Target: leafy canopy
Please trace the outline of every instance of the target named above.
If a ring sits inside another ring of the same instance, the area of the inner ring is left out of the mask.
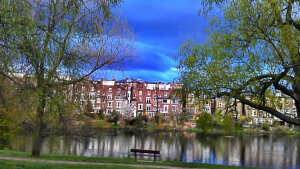
[[[300,124],[299,118],[300,114],[300,38],[300,2],[292,0],[265,0],[261,1],[251,0],[231,0],[227,1],[219,0],[203,0],[202,5],[204,5],[202,12],[208,16],[214,14],[210,18],[211,23],[210,36],[205,44],[201,44],[189,42],[181,46],[178,56],[176,57],[179,61],[180,79],[189,89],[199,95],[203,94],[220,97],[225,96],[237,99],[242,102],[253,107],[270,113],[283,120],[293,124]],[[274,104],[269,100],[273,95],[275,91],[280,91],[294,100],[297,111],[297,117],[290,117],[277,110]],[[218,10],[222,12],[221,15],[215,14]]]

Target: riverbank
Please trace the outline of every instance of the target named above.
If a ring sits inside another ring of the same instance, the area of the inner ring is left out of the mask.
[[[115,169],[119,168],[123,169],[132,168],[166,168],[170,167],[181,168],[179,167],[186,168],[196,168],[209,169],[213,168],[218,169],[218,168],[227,169],[255,169],[253,168],[245,167],[241,167],[221,165],[204,164],[194,163],[189,163],[166,161],[159,161],[155,163],[151,162],[137,161],[137,162],[132,158],[122,158],[100,157],[92,157],[74,156],[51,154],[42,154],[38,157],[33,157],[30,153],[26,152],[21,152],[6,150],[0,150],[0,157],[14,157],[21,160],[17,160],[9,159],[1,160],[0,164],[0,168],[42,168],[46,169],[59,168],[74,168],[78,169],[85,168],[99,168],[99,165],[101,165],[101,168],[108,169]],[[74,164],[67,162],[83,162]],[[29,159],[34,159],[29,162],[23,162],[25,161],[29,161]],[[65,161],[65,164],[60,162]],[[100,164],[94,164],[98,162]]]
[[[206,135],[238,135],[236,136],[243,135],[294,135],[298,136],[300,135],[300,131],[285,130],[273,131],[268,131],[257,129],[251,129],[235,130],[231,130],[230,132],[223,130],[209,130],[205,132],[203,130],[196,128],[188,128],[190,129],[186,129],[185,132],[194,133],[198,133]]]

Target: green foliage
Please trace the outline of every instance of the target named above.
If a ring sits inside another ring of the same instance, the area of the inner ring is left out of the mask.
[[[234,131],[236,127],[236,120],[230,115],[226,115],[225,117],[224,115],[223,122],[223,126],[222,124],[225,134],[228,134]]]
[[[86,101],[86,105],[84,107],[84,114],[88,116],[90,116],[91,112],[93,112],[93,107],[91,102],[89,99]]]
[[[12,136],[13,136],[12,129],[11,130],[7,121],[3,119],[0,119],[0,149],[3,149],[9,147],[11,142]]]
[[[0,11],[0,75],[12,83],[16,85],[16,89],[26,96],[24,99],[27,103],[21,111],[34,122],[36,127],[35,131],[36,135],[33,145],[33,155],[39,155],[41,142],[48,135],[50,130],[56,129],[58,124],[62,121],[64,129],[72,118],[75,107],[73,92],[71,90],[76,84],[82,81],[99,69],[108,66],[113,69],[117,64],[122,62],[127,59],[131,59],[133,49],[133,40],[131,31],[127,29],[127,24],[112,15],[112,8],[116,7],[122,1],[118,0],[96,1],[45,1],[1,0]],[[91,112],[91,107],[89,104],[85,112]]]
[[[209,114],[205,112],[206,113],[201,113],[198,117],[197,123],[197,127],[203,130],[204,132],[205,133],[213,127],[213,117]]]
[[[289,117],[282,112],[277,111],[282,105],[282,103],[277,104],[274,93],[277,90],[295,99],[295,104],[299,104],[296,98],[300,97],[300,65],[300,21],[298,15],[300,6],[299,1],[294,1],[290,0],[284,1],[265,0],[261,1],[235,0],[224,1],[214,0],[203,0],[203,11],[206,16],[210,12],[215,12],[213,7],[219,8],[222,14],[211,18],[211,28],[209,31],[209,38],[205,44],[200,44],[189,42],[181,46],[176,58],[179,62],[178,68],[180,71],[180,81],[186,86],[188,91],[193,91],[196,95],[200,96],[204,94],[209,97],[215,96],[219,97],[224,96],[237,99],[240,101],[257,109],[266,111],[280,118],[284,121],[295,124],[300,124],[298,119]]]
[[[262,129],[265,131],[270,131],[270,126],[269,122],[265,122],[264,124],[263,122]]]
[[[122,115],[118,114],[114,109],[113,111],[109,117],[110,118],[108,118],[110,122],[112,122],[116,125],[117,125],[119,120],[120,120],[121,116]]]
[[[134,117],[134,122],[133,123],[135,127],[135,128],[139,129],[143,129],[145,126],[146,122],[144,117],[140,114],[140,115],[135,118]]]
[[[103,110],[101,109],[98,114],[99,119],[105,120],[106,118]]]

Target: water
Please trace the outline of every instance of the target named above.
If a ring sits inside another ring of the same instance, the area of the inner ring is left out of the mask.
[[[199,134],[178,132],[180,133],[170,132],[136,132],[114,131],[100,131],[97,136],[91,137],[63,136],[52,136],[48,138],[43,142],[42,153],[49,153],[69,155],[75,155],[101,157],[120,157],[125,158],[130,157],[130,148],[159,150],[161,154],[160,160],[191,162],[202,163],[221,164],[241,166],[247,166],[277,169],[300,169],[300,137],[296,136],[282,136],[278,135],[266,136],[255,136],[251,135],[243,136],[206,136]],[[32,147],[32,136],[18,136],[13,143],[13,149],[20,151],[26,151],[30,152]],[[152,157],[140,157],[141,159],[152,160]]]

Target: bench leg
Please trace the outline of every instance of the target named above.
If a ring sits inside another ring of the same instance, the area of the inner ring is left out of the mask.
[[[154,152],[154,164],[156,161],[156,154]]]
[[[137,161],[137,155],[135,151],[135,161]]]

